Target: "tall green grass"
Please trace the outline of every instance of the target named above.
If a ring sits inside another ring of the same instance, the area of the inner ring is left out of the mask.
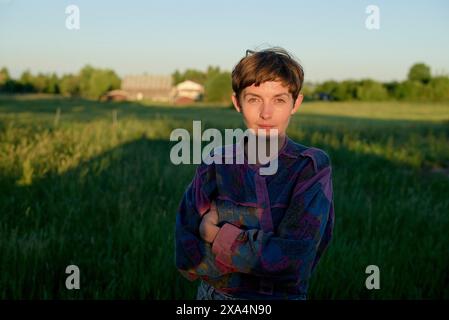
[[[181,197],[195,170],[195,165],[174,166],[170,161],[170,133],[174,128],[183,127],[191,130],[193,120],[202,120],[203,127],[230,128],[244,127],[240,114],[227,107],[199,106],[178,107],[121,103],[109,103],[30,96],[19,97],[1,96],[0,104],[0,298],[5,299],[120,299],[169,299],[194,298],[196,286],[180,276],[174,266],[174,216]],[[334,238],[312,278],[309,299],[410,299],[449,298],[449,236],[449,104],[385,103],[306,103],[292,119],[288,133],[295,141],[325,149],[332,159],[336,221]],[[76,264],[81,270],[81,290],[65,289],[65,267]],[[366,266],[378,264],[381,274],[381,290],[365,289]],[[113,122],[113,109],[117,112],[117,122]],[[60,111],[59,121],[55,119],[58,107]]]

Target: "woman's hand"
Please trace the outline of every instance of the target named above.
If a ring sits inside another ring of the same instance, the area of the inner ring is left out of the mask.
[[[215,201],[212,201],[211,204],[210,210],[204,215],[202,219],[207,221],[215,225],[219,224],[218,223],[218,210],[217,210]]]
[[[199,229],[200,235],[203,240],[209,243],[213,243],[214,240],[217,234],[220,229],[217,225],[218,223],[218,211],[216,207],[215,201],[212,201],[210,210],[202,217],[201,223]]]

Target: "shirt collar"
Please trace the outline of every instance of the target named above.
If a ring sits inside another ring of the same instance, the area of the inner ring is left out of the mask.
[[[294,146],[295,142],[288,137],[288,135],[286,135],[282,146],[279,150],[278,158],[285,157],[293,158],[297,158],[298,156],[297,152],[295,152],[295,150]],[[244,140],[245,136],[243,136],[236,144],[228,146],[225,146],[225,150],[227,148],[233,148],[233,152],[224,152],[223,156],[226,157],[231,157],[235,158],[243,152],[244,152]]]

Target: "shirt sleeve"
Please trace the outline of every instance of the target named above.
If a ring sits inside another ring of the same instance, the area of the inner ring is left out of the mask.
[[[183,196],[176,214],[175,235],[175,263],[177,268],[183,276],[190,280],[194,280],[200,277],[206,280],[210,277],[216,277],[222,275],[222,272],[218,270],[215,264],[214,256],[211,251],[211,245],[204,241],[199,234],[199,226],[203,215],[210,210],[211,203],[215,196],[216,186],[215,171],[212,165],[207,165],[201,164],[197,169],[194,177]]]
[[[263,231],[258,229],[243,230],[229,223],[225,224],[218,233],[211,250],[216,256],[216,262],[221,268],[236,272],[246,273],[260,276],[285,277],[295,276],[300,279],[308,279],[318,260],[326,248],[332,236],[334,221],[333,196],[331,170],[332,166],[328,165],[315,173],[312,177],[297,184],[294,189],[290,203],[276,233]]]

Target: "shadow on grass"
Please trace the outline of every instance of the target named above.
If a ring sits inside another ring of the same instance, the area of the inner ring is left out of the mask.
[[[0,297],[17,299],[40,298],[152,298],[163,299],[187,295],[182,285],[175,286],[180,276],[174,271],[173,244],[174,216],[182,193],[194,173],[194,166],[176,167],[169,162],[169,142],[161,140],[151,140],[143,138],[120,146],[82,163],[61,175],[51,173],[27,186],[18,186],[13,182],[19,180],[2,171],[1,188],[0,250],[2,254],[0,258]],[[68,291],[65,287],[65,268],[72,263],[81,269],[81,290]]]

